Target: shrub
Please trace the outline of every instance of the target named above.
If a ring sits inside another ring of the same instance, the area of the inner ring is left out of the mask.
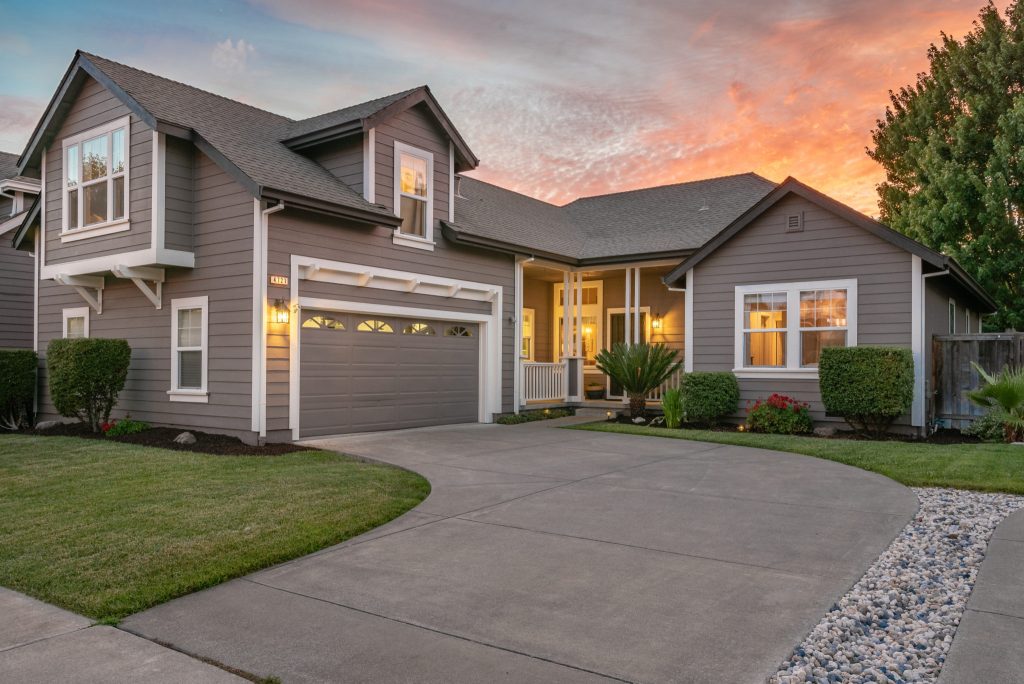
[[[2,350],[0,354],[0,426],[15,430],[31,422],[35,396],[38,358],[35,352],[28,350]]]
[[[748,426],[751,431],[775,434],[800,434],[810,432],[813,428],[813,424],[809,414],[809,404],[799,401],[785,395],[774,393],[765,400],[758,399],[752,407],[748,408]]]
[[[630,415],[634,418],[643,416],[646,409],[646,396],[674,374],[681,367],[681,362],[677,361],[678,352],[663,345],[642,343],[632,344],[617,343],[609,350],[600,350],[596,356],[597,368],[621,385],[629,399]]]
[[[683,399],[683,395],[681,389],[669,389],[664,392],[662,399],[662,406],[666,427],[674,429],[679,428],[681,424],[684,410]]]
[[[819,383],[821,396],[827,412],[842,417],[857,431],[877,437],[883,435],[895,419],[909,410],[913,400],[914,366],[910,350],[906,348],[867,346],[863,347],[831,347],[822,349],[819,365]]]
[[[989,442],[996,443],[1005,441],[1005,423],[1001,416],[994,411],[990,411],[972,421],[970,425],[962,430],[962,434],[969,436],[975,437],[985,442]]]
[[[685,375],[681,387],[685,419],[690,422],[715,422],[736,412],[739,401],[739,387],[736,377],[730,372],[690,372]]]
[[[1006,367],[996,376],[990,375],[976,363],[971,362],[985,384],[977,389],[967,392],[967,396],[973,403],[986,408],[1003,423],[1005,442],[1024,441],[1024,367],[1013,369]]]
[[[106,436],[110,437],[114,437],[139,433],[149,429],[150,425],[143,421],[139,421],[126,417],[125,419],[104,423],[101,428]]]
[[[108,422],[110,414],[117,402],[118,394],[124,387],[131,355],[130,347],[125,340],[85,338],[52,340],[48,346],[46,359],[50,393],[55,409],[63,416],[76,418],[89,425],[94,432],[99,432],[101,423]]]

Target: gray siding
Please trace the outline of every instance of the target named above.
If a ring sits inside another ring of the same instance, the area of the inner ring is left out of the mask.
[[[194,182],[195,152],[194,147],[190,142],[172,137],[166,137],[165,192],[165,246],[169,249],[185,251],[193,251],[194,214]]]
[[[46,154],[46,234],[45,256],[47,265],[147,248],[150,244],[152,131],[132,113],[129,158],[129,231],[62,243],[60,237],[62,221],[62,193],[64,173],[61,141],[66,138],[129,115],[130,111],[116,97],[90,77],[86,82]]]
[[[312,151],[309,156],[358,193],[363,194],[363,136],[357,136],[346,140],[336,141],[319,146]]]
[[[34,257],[28,252],[15,250],[10,246],[11,232],[0,236],[0,304],[0,312],[3,322],[0,326],[0,348],[24,348],[31,349],[33,345],[33,297]]]
[[[0,196],[0,221],[9,217],[13,211],[13,199],[5,196]],[[31,204],[31,200],[25,203],[27,204]]]
[[[448,217],[450,153],[448,140],[423,105],[416,105],[375,128],[376,153],[375,170],[376,179],[375,202],[394,210],[394,144],[396,140],[432,153],[434,163],[433,196],[435,217],[444,219]],[[440,231],[435,223],[435,239]]]
[[[523,277],[523,307],[534,309],[534,361],[539,362],[553,362],[553,337],[554,333],[553,308],[554,284],[543,280]]]
[[[127,339],[132,347],[132,362],[126,387],[121,395],[116,416],[130,415],[154,423],[251,436],[252,261],[253,197],[204,155],[197,152],[192,173],[195,179],[195,269],[168,269],[163,292],[163,308],[159,311],[129,282],[107,276],[103,314],[90,313],[90,336]],[[170,387],[171,299],[207,295],[209,299],[209,404],[171,402],[166,393]],[[62,309],[85,306],[74,290],[43,280],[40,287],[40,348],[43,353],[50,340],[61,336]],[[55,418],[46,388],[44,369],[41,405],[45,418]]]
[[[695,270],[694,307],[694,370],[732,370],[734,363],[734,337],[735,323],[734,288],[738,285],[855,278],[858,283],[858,345],[911,346],[911,254],[857,227],[810,202],[792,195],[782,200],[699,264]],[[814,420],[825,420],[817,380],[759,380],[741,380],[741,416],[746,404],[775,392],[784,393],[810,403]],[[804,232],[785,233],[786,216],[803,211]]]

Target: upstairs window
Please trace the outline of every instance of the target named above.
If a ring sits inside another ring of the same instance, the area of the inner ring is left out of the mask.
[[[433,225],[433,203],[432,198],[433,154],[395,141],[395,203],[396,213],[403,221],[397,232],[398,236],[426,242],[432,241]]]
[[[130,120],[126,118],[63,140],[64,191],[63,196],[63,231],[71,231],[121,222],[125,221],[128,202],[128,139]]]

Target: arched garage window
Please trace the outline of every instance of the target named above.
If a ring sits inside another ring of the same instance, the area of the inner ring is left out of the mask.
[[[357,331],[364,332],[393,333],[394,331],[393,327],[388,323],[384,321],[376,319],[368,319],[359,323],[356,329]]]

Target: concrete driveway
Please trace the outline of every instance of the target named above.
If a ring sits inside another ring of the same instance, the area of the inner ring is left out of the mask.
[[[394,463],[422,473],[432,482],[433,492],[420,507],[382,528],[338,546],[166,604],[127,619],[124,628],[260,676],[276,675],[286,682],[351,681],[453,682],[542,681],[763,682],[839,596],[845,593],[917,510],[911,491],[881,476],[823,460],[777,452],[676,440],[560,430],[537,423],[518,426],[475,425],[350,436],[317,441],[318,446]]]

